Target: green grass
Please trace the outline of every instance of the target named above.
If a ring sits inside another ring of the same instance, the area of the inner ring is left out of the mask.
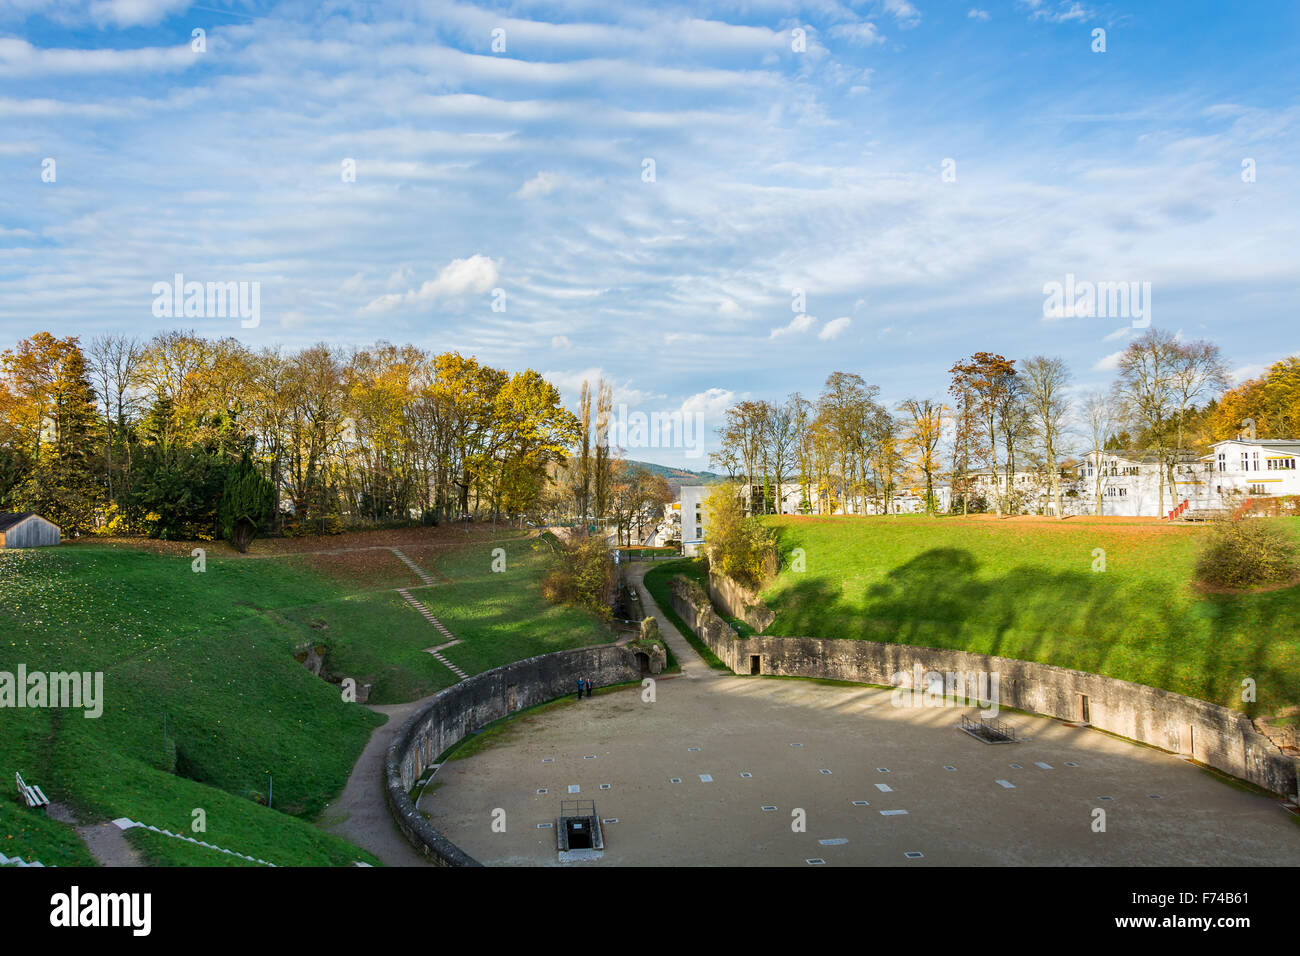
[[[446,640],[381,579],[368,591],[364,578],[315,571],[306,559],[208,556],[206,573],[194,574],[188,558],[129,547],[81,544],[53,549],[0,552],[0,671],[104,671],[103,716],[87,720],[79,710],[19,709],[0,711],[0,779],[12,780],[16,770],[89,823],[124,816],[176,832],[188,832],[194,808],[207,812],[206,841],[284,865],[339,865],[370,856],[312,824],[342,789],[369,734],[386,718],[343,700],[338,687],[312,675],[292,658],[293,649],[307,643],[324,644],[330,672],[372,684],[372,702],[414,699],[453,683],[452,672],[423,650]],[[549,650],[606,642],[609,631],[584,612],[547,605],[540,597],[540,578],[553,559],[545,545],[515,537],[441,553],[439,569],[451,582],[413,591],[464,643],[447,652],[468,674]],[[0,815],[0,839],[7,855],[31,856],[44,862],[87,863],[89,858],[71,828],[31,811],[26,816],[7,811]],[[132,833],[152,862],[180,865],[229,864],[230,858],[180,841]],[[507,572],[491,572],[492,547],[506,548]],[[273,810],[264,806],[274,777]]]
[[[1300,610],[1300,588],[1231,595],[1203,594],[1193,586],[1193,570],[1204,528],[1077,521],[1029,522],[910,517],[808,519],[787,516],[769,519],[786,559],[796,547],[805,549],[806,571],[798,574],[786,567],[761,595],[777,616],[767,635],[862,639],[958,649],[1054,664],[1155,686],[1261,715],[1300,701],[1300,646],[1294,626]],[[1242,703],[1242,680],[1256,680],[1258,704]],[[1272,519],[1300,540],[1300,523],[1292,519]],[[1105,550],[1105,571],[1092,571],[1097,548]]]
[[[669,585],[671,578],[681,575],[705,584],[707,577],[702,559],[688,558],[657,563],[646,572],[643,580],[647,590],[665,616],[712,669],[728,671],[730,670],[685,623],[671,607]]]
[[[72,828],[47,818],[44,812],[30,809],[16,800],[16,786],[0,800],[0,852],[9,857],[18,857],[30,862],[40,862],[47,867],[90,866],[97,865]],[[12,775],[6,782],[12,784]]]

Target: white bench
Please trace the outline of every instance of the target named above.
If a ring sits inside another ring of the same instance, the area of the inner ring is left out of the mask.
[[[48,806],[50,802],[38,786],[26,784],[18,772],[15,776],[19,792],[29,808]]]

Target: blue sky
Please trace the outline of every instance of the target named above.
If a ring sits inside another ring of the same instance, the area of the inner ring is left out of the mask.
[[[1081,389],[1108,384],[1113,357],[1136,332],[1124,318],[1044,316],[1044,283],[1065,280],[1151,282],[1151,324],[1216,341],[1239,378],[1296,349],[1300,274],[1300,4],[1284,3],[911,2],[900,0],[694,4],[544,3],[187,3],[182,0],[0,1],[0,345],[45,328],[59,335],[185,327],[258,345],[363,344],[382,339],[470,353],[505,368],[537,367],[573,398],[582,379],[604,373],[630,410],[703,412],[709,429],[733,400],[815,394],[830,371],[854,371],[881,387],[884,400],[943,395],[949,365],[976,350],[1067,357]],[[152,286],[178,273],[190,280],[260,282],[261,324],[249,330],[233,318],[155,319]],[[630,456],[700,467],[678,449],[644,449]],[[804,290],[806,313],[791,312],[794,289]],[[55,159],[55,182],[41,181],[44,159]],[[343,160],[355,160],[356,182],[343,182]],[[492,311],[493,289],[505,290],[505,311]],[[193,30],[205,30],[205,52],[192,50]],[[1105,52],[1094,52],[1093,30],[1105,30]],[[504,30],[505,51],[492,51],[495,29]]]

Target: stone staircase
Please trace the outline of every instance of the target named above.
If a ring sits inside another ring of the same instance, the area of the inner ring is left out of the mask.
[[[441,651],[461,642],[417,599],[407,589],[397,589],[398,593],[447,639],[447,643],[426,650],[432,656],[449,669],[461,680],[466,679],[468,675],[461,669],[442,655]]]
[[[44,864],[38,861],[27,862],[20,857],[9,857],[0,852],[0,866],[12,865],[20,868],[33,867],[37,867],[44,868]]]
[[[141,828],[171,838],[176,839],[262,865],[274,868],[275,864],[251,856],[214,845],[185,835],[175,833],[123,817],[112,821],[118,828],[124,831],[135,828]]]
[[[435,584],[435,579],[406,555],[399,549],[394,547],[389,549],[392,553],[408,566],[409,569],[427,586],[431,586]]]

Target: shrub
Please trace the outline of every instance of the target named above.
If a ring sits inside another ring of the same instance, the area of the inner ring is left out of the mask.
[[[1213,586],[1233,588],[1247,588],[1288,581],[1298,573],[1296,544],[1288,534],[1275,524],[1265,519],[1237,517],[1217,520],[1211,523],[1209,535],[1198,560],[1197,573],[1203,582]]]
[[[615,571],[607,546],[601,538],[594,536],[575,536],[561,546],[560,565],[543,579],[542,588],[543,596],[552,603],[576,605],[587,608],[606,620],[612,619],[611,605],[614,591]]]
[[[708,521],[708,550],[710,567],[755,590],[777,573],[779,562],[775,536],[771,529],[753,517],[745,517],[741,500],[732,486],[720,483],[707,497],[704,504]]]

